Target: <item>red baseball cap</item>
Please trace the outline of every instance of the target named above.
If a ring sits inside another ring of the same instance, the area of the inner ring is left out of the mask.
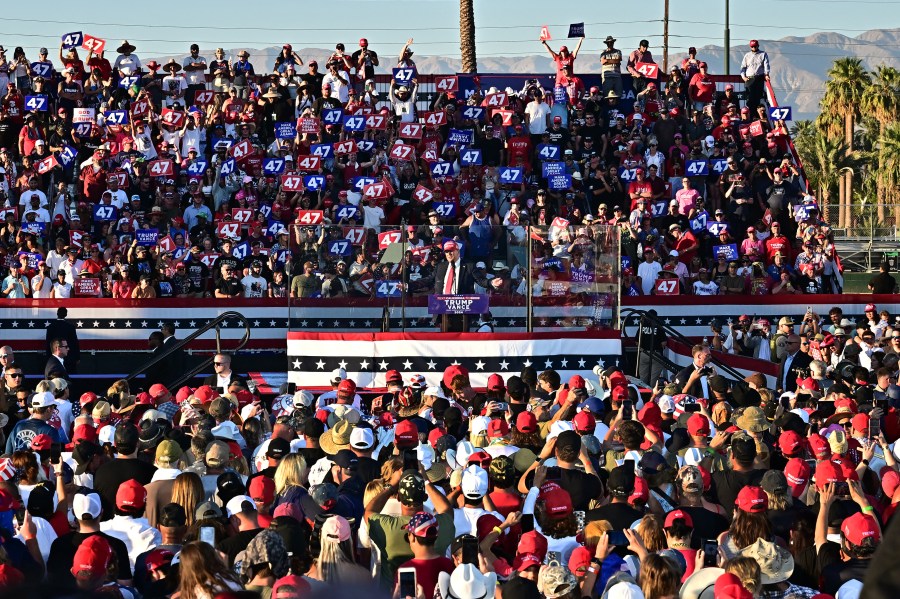
[[[513,562],[513,566],[517,572],[522,572],[531,567],[543,565],[543,558],[539,558],[536,554],[530,553],[518,553]]]
[[[511,430],[505,419],[501,418],[495,418],[490,421],[487,430],[487,434],[488,438],[499,438],[507,436]]]
[[[490,391],[505,391],[505,384],[504,380],[500,374],[494,373],[489,376],[487,383],[487,389]]]
[[[574,429],[576,432],[584,434],[593,434],[596,428],[596,420],[593,414],[588,410],[582,410],[576,414],[572,421]]]
[[[867,433],[869,427],[870,419],[868,414],[860,413],[853,416],[851,423],[853,431]]]
[[[887,466],[882,469],[881,482],[882,489],[887,497],[892,498],[898,487],[900,487],[900,473]]]
[[[537,421],[535,415],[527,410],[519,414],[516,419],[515,426],[518,431],[525,434],[534,433],[537,429]]]
[[[627,386],[620,385],[612,388],[611,393],[611,398],[612,402],[616,403],[621,402],[629,398],[629,394]]]
[[[586,381],[582,376],[578,375],[573,375],[569,380],[568,385],[569,389],[583,388],[582,389],[586,388]]]
[[[645,479],[641,477],[635,477],[634,484],[634,491],[629,495],[627,500],[629,504],[633,506],[639,502],[642,504],[646,504],[649,500],[649,486]]]
[[[807,441],[809,444],[811,451],[816,459],[821,460],[826,460],[830,458],[832,454],[829,442],[825,438],[825,437],[817,433],[813,433],[807,437]]]
[[[690,436],[709,436],[711,430],[709,421],[703,414],[695,413],[688,418],[687,427]]]
[[[745,588],[738,577],[731,573],[724,573],[715,580],[713,597],[716,599],[753,599],[752,593]]]
[[[557,484],[552,483],[546,483],[542,486],[538,499],[544,502],[545,512],[551,520],[560,520],[569,516],[573,510],[571,495]]]
[[[154,399],[159,399],[166,395],[170,393],[166,386],[161,384],[154,384],[149,388],[149,392],[150,396]]]
[[[428,438],[428,442],[431,447],[434,448],[436,447],[438,440],[447,435],[446,430],[442,427],[436,427],[429,432]]]
[[[49,435],[45,434],[41,434],[34,436],[30,444],[30,448],[35,451],[48,451],[52,444],[52,440]]]
[[[343,379],[336,390],[340,393],[354,394],[356,390],[356,386],[354,382],[350,379]]]
[[[693,528],[694,524],[691,516],[680,509],[676,509],[667,513],[664,523],[664,527],[667,528],[673,525],[677,519],[682,519],[689,528]]]
[[[217,398],[219,395],[215,389],[208,385],[204,385],[199,387],[195,390],[193,395],[203,404],[211,403],[213,399]]]
[[[153,572],[164,566],[170,565],[174,557],[174,553],[166,549],[156,548],[149,553],[145,559],[145,565],[150,572]]]
[[[175,398],[178,403],[180,403],[188,399],[195,392],[192,388],[188,386],[183,386],[177,391]]]
[[[79,400],[81,406],[83,407],[86,405],[97,401],[98,397],[94,392],[89,391],[82,394]]]
[[[402,376],[398,370],[388,370],[385,376],[386,383],[397,382],[403,382]]]
[[[265,505],[273,502],[275,497],[275,485],[274,481],[266,476],[256,476],[251,480],[248,490],[249,496],[256,501]]]
[[[547,538],[537,531],[533,530],[523,534],[520,539],[517,549],[517,555],[528,554],[532,554],[538,557],[540,562],[543,562],[548,549],[548,542]]]
[[[796,431],[789,430],[781,433],[778,440],[778,445],[784,455],[788,457],[795,456],[802,447],[803,439]]]
[[[442,381],[445,387],[450,388],[453,379],[457,376],[463,376],[468,377],[469,373],[467,369],[460,365],[451,365],[444,370]],[[449,241],[444,244],[444,250],[447,250],[448,244],[452,243],[455,249],[457,249],[455,242]]]
[[[409,420],[404,420],[397,423],[394,428],[395,436],[394,442],[396,447],[400,449],[407,448],[412,448],[418,446],[418,428]]]
[[[580,546],[573,550],[568,561],[568,567],[572,574],[576,576],[584,576],[590,566],[593,555],[587,547]]]
[[[736,500],[736,506],[741,510],[748,513],[761,513],[766,511],[768,507],[768,497],[762,488],[755,486],[745,486],[739,493]]]
[[[76,550],[71,570],[72,576],[93,579],[106,575],[108,566],[113,556],[112,549],[104,536],[98,535],[92,535],[83,541]]]
[[[811,469],[809,465],[804,459],[794,457],[788,460],[784,472],[788,485],[791,489],[791,493],[794,498],[799,498],[805,490],[809,482],[811,474]]]
[[[865,306],[864,311],[865,312],[873,312],[877,311],[875,305],[870,303]]]
[[[88,425],[80,425],[75,428],[72,440],[74,445],[81,441],[90,441],[96,443],[98,442],[98,431],[94,426]]]
[[[115,500],[117,508],[133,508],[142,509],[145,507],[147,494],[145,487],[135,479],[130,479],[121,485],[117,491]]]
[[[843,521],[841,527],[841,533],[847,541],[853,545],[858,546],[862,544],[865,539],[870,538],[877,543],[881,538],[880,530],[877,523],[874,518],[861,512],[858,512]]]
[[[829,460],[825,460],[818,463],[816,467],[815,476],[816,487],[820,492],[828,483],[835,482],[846,482],[846,478],[842,469],[837,463]]]

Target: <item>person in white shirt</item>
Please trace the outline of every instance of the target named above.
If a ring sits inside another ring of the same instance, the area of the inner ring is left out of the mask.
[[[32,298],[37,299],[50,298],[53,287],[53,281],[51,275],[52,269],[43,261],[38,262],[38,269],[37,273],[31,280]]]
[[[541,135],[547,130],[549,117],[551,110],[549,106],[543,99],[543,93],[537,89],[533,100],[526,105],[525,112],[528,121],[529,133],[532,135]]]
[[[47,223],[51,222],[50,215],[46,208],[42,207],[39,203],[39,198],[35,195],[31,195],[29,206],[24,210],[22,221],[23,223],[27,222],[26,216],[34,212],[35,216],[34,222],[40,222]]]
[[[60,270],[64,272],[66,282],[70,284],[74,284],[74,280],[79,276],[83,268],[84,261],[78,258],[78,249],[73,247],[67,250],[67,259],[60,265]]]
[[[464,507],[454,509],[454,523],[457,536],[465,534],[477,534],[477,522],[480,517],[486,514],[492,514],[502,521],[504,517],[495,512],[485,510],[482,506],[484,497],[489,489],[487,471],[481,467],[473,464],[468,466],[462,473],[460,485],[462,492]]]
[[[243,285],[245,298],[258,298],[265,297],[268,287],[267,280],[261,275],[262,269],[262,265],[261,261],[255,260],[251,263],[250,273],[242,278],[241,283]]]
[[[694,295],[703,295],[707,296],[712,295],[718,295],[719,291],[719,287],[715,282],[710,280],[709,271],[704,268],[698,270],[699,280],[693,283],[693,291]]]
[[[61,429],[67,440],[72,432],[75,418],[73,412],[72,404],[69,398],[70,391],[67,380],[58,377],[50,380],[50,390],[54,395],[57,407],[57,411],[61,424]]]
[[[162,89],[165,99],[165,105],[170,108],[177,102],[184,104],[184,96],[187,89],[187,82],[183,76],[176,73],[181,70],[181,66],[172,59],[163,67],[169,74],[164,77],[162,81]]]
[[[206,80],[205,76],[207,68],[207,62],[206,58],[199,55],[199,46],[193,43],[190,47],[190,55],[184,58],[182,62],[188,86],[200,90],[205,89]],[[191,104],[194,97],[189,97],[187,103]]]
[[[72,290],[73,284],[68,282],[66,279],[66,271],[60,269],[57,273],[57,279],[54,281],[51,293],[51,298],[56,298],[60,299],[70,298]]]
[[[123,206],[128,205],[128,197],[125,191],[119,188],[119,179],[115,176],[110,176],[107,181],[108,187],[107,191],[111,194],[111,200],[113,205],[120,211],[123,207]]]
[[[328,64],[328,72],[324,77],[322,81],[322,87],[329,86],[332,91],[337,97],[342,104],[346,104],[349,100],[349,90],[350,86],[349,81],[350,77],[347,71],[339,70],[336,62]]]
[[[100,530],[123,541],[127,548],[132,570],[139,555],[154,548],[162,543],[162,538],[159,530],[152,527],[144,516],[147,494],[145,487],[135,480],[131,479],[120,486],[116,494],[116,514],[111,520],[101,523]]]
[[[156,159],[158,155],[149,130],[143,122],[138,121],[133,126],[133,131],[134,149],[142,154],[146,160],[151,160]]]
[[[649,247],[644,249],[644,255],[645,261],[638,265],[637,273],[642,289],[644,295],[651,295],[656,281],[661,270],[662,266],[659,262],[655,260],[655,253],[653,249]]]
[[[363,226],[370,229],[378,230],[380,227],[385,217],[383,209],[376,204],[372,205],[369,199],[364,199],[362,203],[362,208],[364,219]]]
[[[49,204],[46,194],[38,187],[40,183],[39,179],[35,175],[28,180],[28,188],[22,191],[19,197],[18,205],[24,209],[28,209],[32,204],[31,200],[36,197],[38,200],[38,207],[47,207]]]
[[[118,55],[113,65],[113,69],[118,71],[123,76],[130,76],[139,72],[141,68],[141,62],[138,56],[132,52],[137,48],[125,39],[122,44],[117,49]]]

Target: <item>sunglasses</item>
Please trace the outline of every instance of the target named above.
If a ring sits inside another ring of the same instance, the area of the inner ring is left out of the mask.
[[[218,362],[214,362],[214,366],[223,366],[224,364],[225,363]]]
[[[25,374],[21,373],[8,373],[7,376],[15,378],[23,378]]]

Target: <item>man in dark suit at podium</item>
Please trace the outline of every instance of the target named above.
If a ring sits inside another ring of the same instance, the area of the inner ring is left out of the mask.
[[[66,341],[68,346],[68,353],[64,359],[65,370],[69,374],[77,373],[77,367],[80,360],[80,349],[76,326],[70,321],[66,320],[68,313],[66,307],[60,307],[57,311],[57,320],[51,322],[48,326],[46,332],[46,355],[49,360],[53,354],[51,344],[54,339],[62,339]]]
[[[465,294],[473,294],[475,281],[470,264],[465,264],[461,261],[458,243],[452,240],[447,240],[443,245],[445,260],[436,267],[434,293],[440,295]],[[446,325],[445,332],[467,332],[467,317],[463,315],[448,315]]]

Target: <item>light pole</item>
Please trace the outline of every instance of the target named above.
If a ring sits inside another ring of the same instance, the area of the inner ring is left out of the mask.
[[[724,41],[725,51],[724,62],[725,74],[730,76],[730,28],[729,26],[730,0],[725,0],[725,20]]]

